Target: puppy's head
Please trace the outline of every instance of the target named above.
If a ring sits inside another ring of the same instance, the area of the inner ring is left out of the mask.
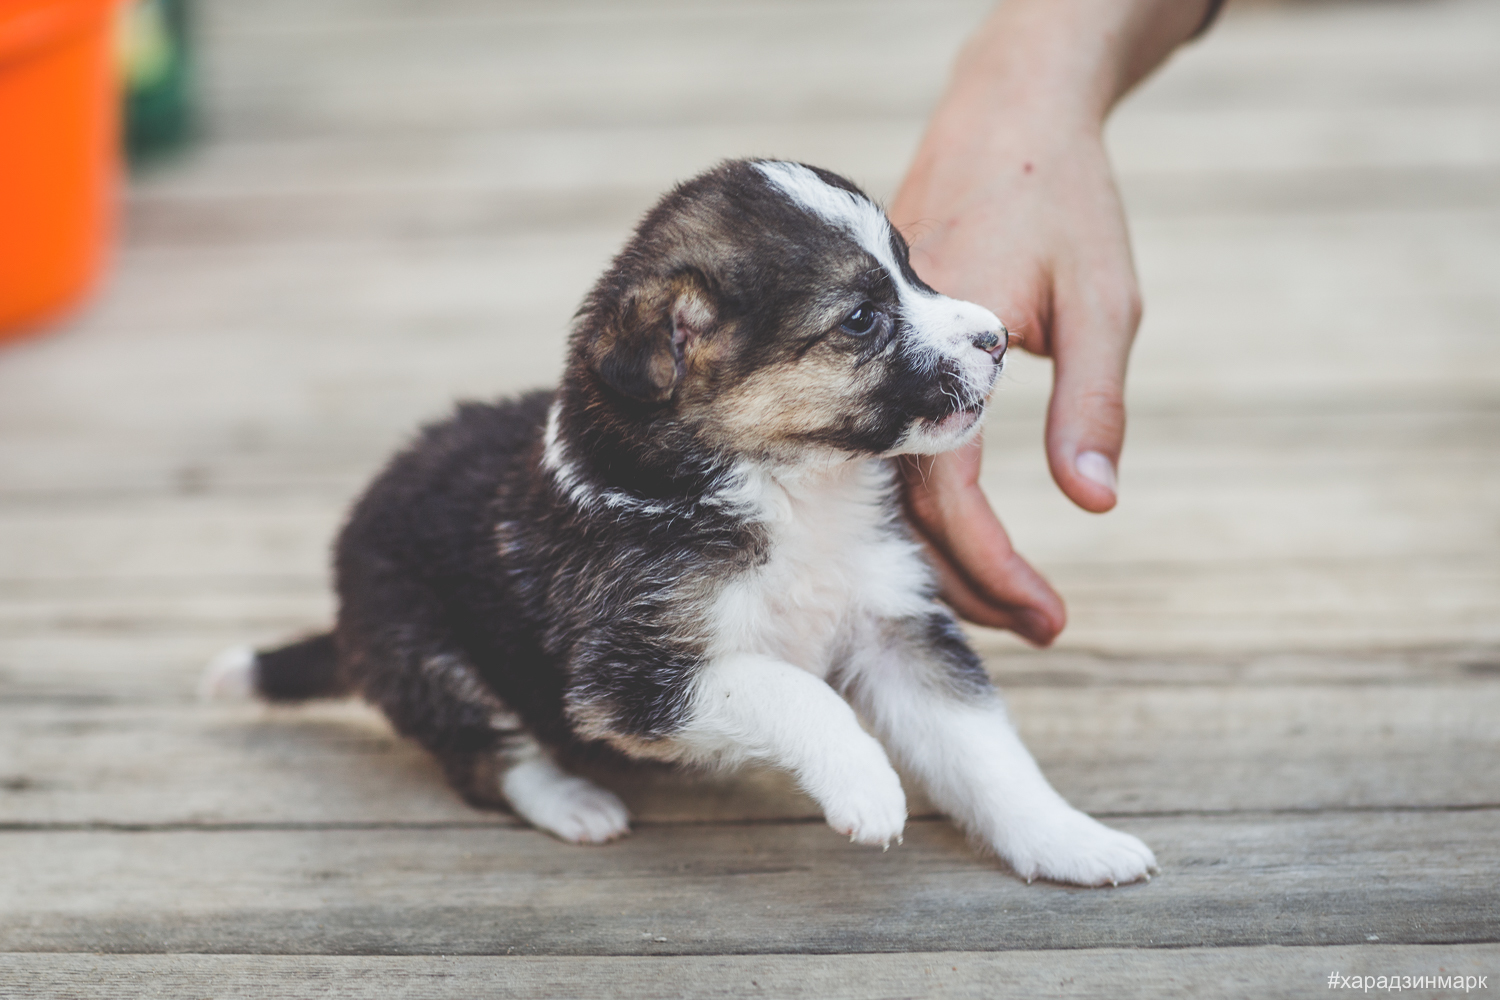
[[[959,446],[975,434],[1006,345],[1006,331],[994,315],[982,307],[940,295],[921,281],[909,265],[906,244],[878,207],[849,182],[826,171],[782,161],[734,161],[680,186],[653,209],[586,301],[575,333],[570,380],[586,380],[595,405],[670,437],[685,434],[714,451],[793,462],[816,450],[861,454],[935,453]]]

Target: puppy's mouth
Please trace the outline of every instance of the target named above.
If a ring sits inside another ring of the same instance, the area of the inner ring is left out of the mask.
[[[958,434],[967,431],[981,418],[983,411],[983,404],[969,407],[964,407],[939,418],[922,418],[921,423],[924,430],[936,434]]]

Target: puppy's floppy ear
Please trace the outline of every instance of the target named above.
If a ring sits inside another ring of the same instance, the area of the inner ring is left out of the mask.
[[[594,336],[588,352],[590,365],[599,377],[622,395],[642,402],[661,404],[670,400],[686,369],[685,354],[697,339],[709,331],[717,321],[717,309],[703,279],[692,272],[653,280],[631,290]]]

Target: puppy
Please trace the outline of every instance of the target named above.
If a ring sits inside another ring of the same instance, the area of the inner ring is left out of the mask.
[[[978,658],[937,596],[933,576],[899,511],[893,457],[955,449],[975,436],[1007,342],[1001,322],[984,308],[937,294],[912,272],[905,243],[876,205],[844,178],[794,162],[730,161],[670,192],[647,216],[580,308],[560,389],[493,405],[466,404],[393,460],[354,508],[335,549],[339,611],[335,632],[276,650],[222,658],[207,679],[209,689],[245,688],[273,701],[359,692],[440,760],[452,784],[476,803],[497,795],[527,821],[568,841],[599,843],[627,833],[628,813],[614,794],[565,771],[558,761],[600,750],[638,760],[718,766],[756,760],[789,771],[839,832],[864,845],[901,840],[906,803],[893,761],[946,813],[1021,875],[1094,886],[1146,878],[1156,862],[1146,845],[1071,808],[1049,785],[1018,738]]]

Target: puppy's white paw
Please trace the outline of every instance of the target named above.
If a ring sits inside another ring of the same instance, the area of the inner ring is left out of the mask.
[[[1107,827],[1082,812],[1065,806],[1047,815],[1019,821],[992,846],[1014,871],[1029,882],[1035,878],[1086,886],[1118,885],[1140,880],[1159,870],[1153,852],[1136,837]]]
[[[827,781],[813,794],[822,807],[829,826],[857,843],[887,847],[894,840],[900,842],[907,815],[905,795],[897,775],[883,757],[857,772],[847,772],[842,778]]]
[[[254,674],[256,655],[254,649],[248,646],[235,646],[222,651],[209,662],[200,676],[197,689],[198,698],[203,701],[248,699],[254,695]]]
[[[583,844],[605,843],[629,833],[629,816],[624,804],[611,792],[580,778],[572,778],[544,802],[532,804],[534,808],[521,812],[529,822],[569,842]]]
[[[501,791],[516,813],[535,826],[571,843],[588,844],[604,843],[629,833],[629,816],[625,806],[613,793],[585,779],[564,772],[549,759],[539,757],[513,765],[501,778]]]

